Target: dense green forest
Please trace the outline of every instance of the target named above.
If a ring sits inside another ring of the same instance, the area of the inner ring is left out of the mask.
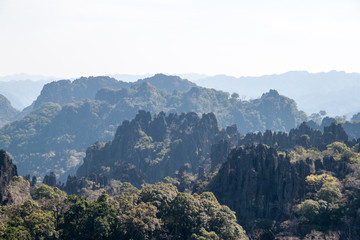
[[[237,224],[235,213],[226,206],[220,205],[215,196],[208,191],[201,194],[191,194],[179,192],[175,185],[167,183],[160,183],[145,186],[140,190],[129,184],[113,181],[108,191],[112,193],[111,197],[103,190],[96,199],[91,201],[85,197],[77,195],[68,195],[56,187],[51,187],[45,184],[38,186],[31,186],[30,182],[15,174],[4,186],[8,191],[8,196],[14,204],[0,207],[0,238],[6,239],[132,239],[248,239],[241,225]],[[0,156],[2,162],[6,161],[8,165],[13,165],[5,153],[1,151]]]

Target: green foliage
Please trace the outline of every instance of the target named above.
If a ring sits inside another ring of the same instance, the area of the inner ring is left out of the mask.
[[[323,154],[317,148],[313,148],[305,149],[304,147],[298,146],[295,149],[295,151],[291,151],[288,155],[290,158],[291,162],[296,162],[301,160],[312,159],[312,160],[321,159],[323,158]]]
[[[108,239],[140,240],[155,239],[212,239],[216,240],[225,239],[233,240],[242,239],[247,239],[245,232],[237,223],[235,213],[225,206],[219,204],[214,194],[207,192],[192,195],[185,193],[178,192],[177,188],[170,184],[160,183],[153,185],[147,185],[142,190],[125,192],[112,198],[104,191],[95,201],[89,201],[86,197],[70,195],[65,198],[62,194],[54,195],[55,188],[41,186],[36,188],[36,196],[40,205],[32,200],[27,201],[20,205],[5,206],[0,209],[0,239],[10,239],[72,239],[76,240],[85,239],[95,240]],[[122,185],[118,182],[112,184]]]
[[[8,220],[2,226],[2,233],[5,239],[53,239],[57,237],[58,233],[55,229],[55,219],[51,211],[42,210],[40,206],[36,203],[31,200],[29,200],[24,203],[20,205],[14,205],[5,207],[4,212]]]
[[[276,221],[271,219],[256,219],[254,222],[252,229],[260,229],[267,230],[275,232],[276,230]]]
[[[60,228],[63,229],[62,236],[65,239],[109,239],[114,234],[116,221],[116,215],[117,211],[112,201],[109,201],[108,196],[104,191],[96,201],[90,202],[86,199],[81,197],[73,196],[69,196],[67,201],[73,203],[69,209],[64,215]]]
[[[31,198],[30,193],[30,182],[24,179],[20,176],[14,176],[12,180],[8,186],[8,190],[11,196],[11,198],[15,204],[21,204],[23,203]]]
[[[125,235],[131,239],[151,239],[157,234],[162,231],[162,227],[163,223],[162,223],[161,219],[157,218],[158,211],[156,207],[148,203],[141,202],[141,203],[133,207],[127,214],[123,214],[120,216],[118,218],[120,225],[120,229],[124,229],[126,233]]]
[[[306,149],[300,146],[297,146],[294,151],[289,152],[288,155],[292,162],[309,159],[314,160],[318,159],[322,160],[325,156],[329,157],[333,157],[335,160],[342,161],[350,163],[360,163],[360,153],[357,153],[356,148],[352,149],[345,144],[340,142],[334,142],[334,143],[327,145],[327,149],[322,152],[316,148],[312,148]]]
[[[334,142],[334,143],[327,145],[327,152],[333,155],[334,159],[339,161],[343,161],[351,163],[359,163],[360,161],[360,153],[355,152],[345,144],[340,142]]]
[[[195,234],[195,233],[191,235],[191,239],[194,240],[220,240],[219,236],[214,232],[213,231],[209,232],[205,230],[207,229],[202,228],[200,229],[198,234]]]
[[[344,203],[343,202],[341,190],[342,186],[340,182],[337,178],[327,174],[323,174],[319,175],[310,175],[306,177],[306,183],[315,194],[312,195],[314,199],[308,199],[297,205],[296,211],[295,211],[298,216],[300,216],[300,220],[305,223],[310,224],[312,229],[316,229],[320,230],[327,229],[331,226],[339,225],[340,221],[341,214],[340,213],[341,209],[340,205]]]
[[[69,195],[66,201],[70,204],[69,208],[64,214],[60,226],[62,230],[62,238],[69,239],[134,239],[138,240],[166,238],[177,239],[247,239],[243,228],[236,223],[235,213],[231,211],[228,207],[220,205],[212,193],[204,193],[200,195],[191,195],[179,192],[172,184],[159,183],[152,185],[147,185],[140,192],[129,195],[121,195],[116,197],[115,200],[111,200],[105,192],[95,201],[91,202],[82,197]]]
[[[314,175],[314,174],[307,176],[305,180],[306,184],[312,188],[312,190],[317,191],[318,191],[323,187],[338,187],[340,184],[339,180],[335,177],[332,176],[324,173],[325,174],[318,175]]]
[[[333,203],[338,201],[342,196],[342,194],[339,188],[335,186],[327,185],[326,185],[322,187],[318,192],[319,199],[323,200],[329,203]]]
[[[175,199],[178,194],[178,190],[177,189],[174,185],[170,184],[162,183],[156,183],[158,184],[149,185],[145,186],[141,191],[139,195],[139,201],[142,202],[149,202],[161,210],[164,210],[169,208],[169,204]]]
[[[45,184],[43,184],[39,186],[35,186],[32,192],[32,196],[34,200],[47,199],[53,199],[64,198],[66,195],[67,194],[56,187],[51,187]]]

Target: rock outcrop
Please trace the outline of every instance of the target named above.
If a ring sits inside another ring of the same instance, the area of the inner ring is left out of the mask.
[[[304,122],[298,128],[291,129],[289,133],[283,132],[273,132],[269,130],[263,133],[262,132],[254,133],[248,133],[239,141],[238,145],[259,144],[265,144],[272,147],[282,151],[292,149],[296,146],[301,146],[307,148],[315,147],[320,150],[324,150],[328,144],[330,144],[336,141],[345,143],[349,146],[352,146],[357,142],[353,141],[348,141],[348,137],[346,133],[340,124],[333,123],[329,126],[325,126],[323,132],[317,129],[312,129]]]
[[[95,144],[88,149],[84,160],[84,164],[77,170],[77,176],[81,177],[86,176],[92,173],[107,173],[110,178],[125,180],[130,182],[137,186],[141,183],[140,178],[151,183],[161,180],[167,176],[175,176],[176,172],[182,167],[186,165],[189,172],[197,173],[199,166],[209,170],[210,164],[211,145],[225,138],[230,139],[227,135],[225,130],[220,130],[217,123],[216,117],[213,113],[205,114],[200,118],[197,114],[193,113],[173,114],[166,115],[162,112],[152,117],[149,112],[140,111],[133,121],[125,121],[117,130],[114,140],[105,144],[99,143]]]
[[[0,205],[12,203],[11,202],[11,197],[8,188],[10,181],[14,178],[12,177],[17,176],[17,169],[10,158],[4,150],[0,149]]]
[[[261,144],[254,146],[240,147],[231,151],[226,162],[223,164],[218,173],[212,180],[209,185],[208,190],[213,192],[221,204],[227,204],[232,210],[236,211],[239,223],[249,228],[255,219],[272,219],[278,221],[282,221],[291,218],[294,205],[299,203],[305,196],[307,192],[305,181],[306,176],[315,173],[319,174],[325,171],[335,172],[340,179],[351,171],[344,162],[334,160],[332,157],[326,157],[322,160],[311,160],[309,159],[291,162],[287,155],[280,154],[273,148]]]

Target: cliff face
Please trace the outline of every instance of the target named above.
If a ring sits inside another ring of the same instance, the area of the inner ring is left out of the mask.
[[[273,132],[269,130],[263,133],[250,133],[246,134],[244,138],[239,141],[239,145],[256,144],[265,144],[272,147],[276,148],[278,150],[286,150],[294,148],[296,146],[301,146],[307,148],[315,147],[320,150],[324,150],[328,144],[330,144],[336,141],[345,143],[350,146],[352,146],[356,143],[355,141],[351,142],[348,141],[348,137],[346,133],[340,124],[333,123],[329,126],[325,126],[323,132],[317,129],[313,129],[309,127],[306,123],[302,123],[298,128],[292,129],[289,133],[281,132]]]
[[[11,202],[11,199],[10,194],[8,190],[8,186],[10,182],[14,176],[17,176],[17,171],[16,167],[12,162],[12,161],[9,156],[8,156],[4,150],[0,149],[0,205],[7,204]]]
[[[350,171],[344,162],[336,161],[330,157],[322,159],[324,161],[307,159],[291,163],[289,158],[279,155],[275,149],[261,145],[235,148],[229,155],[227,161],[223,164],[218,173],[210,183],[208,190],[212,191],[221,203],[229,206],[232,210],[236,211],[239,222],[245,226],[250,227],[254,220],[259,218],[268,219],[273,219],[277,221],[285,220],[290,218],[292,214],[292,209],[300,200],[304,199],[307,189],[305,185],[305,177],[313,173],[320,173],[324,171],[330,171],[338,173],[339,176],[343,176]]]
[[[210,168],[210,152],[211,145],[226,137],[226,130],[220,130],[214,114],[204,114],[200,119],[196,113],[171,114],[167,115],[162,112],[152,118],[150,112],[140,111],[133,121],[125,121],[117,130],[114,140],[106,144],[102,144],[98,143],[89,148],[84,159],[84,164],[78,169],[77,174],[80,177],[95,173],[99,174],[107,172],[110,178],[120,179],[123,181],[129,181],[137,185],[140,183],[139,177],[143,177],[146,182],[153,182],[158,181],[167,176],[174,176],[176,172],[182,167],[186,166],[187,171],[196,172],[200,166],[206,168]]]

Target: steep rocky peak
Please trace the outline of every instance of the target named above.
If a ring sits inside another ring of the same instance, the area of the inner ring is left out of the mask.
[[[116,179],[126,179],[133,183],[139,183],[135,176],[143,176],[145,181],[152,182],[157,181],[167,176],[174,176],[179,169],[186,165],[191,173],[197,173],[197,170],[205,164],[210,163],[210,157],[211,145],[226,137],[225,131],[219,129],[215,115],[211,113],[202,115],[201,119],[196,113],[170,114],[166,116],[164,112],[151,116],[150,112],[141,110],[132,121],[125,121],[119,126],[114,140],[99,149],[94,148],[88,149],[83,165],[78,169],[77,176],[86,176],[92,173],[102,173],[101,168],[95,166],[110,166],[110,171],[109,176]],[[124,163],[128,163],[134,167],[129,168],[125,171],[120,170]]]
[[[280,97],[280,95],[277,90],[273,89],[270,89],[269,92],[263,94],[261,98],[270,97]]]
[[[193,112],[188,112],[190,113],[182,113],[179,117],[180,122],[187,125],[195,125],[200,119],[200,118],[197,114]]]
[[[294,162],[290,161],[289,155],[280,154],[273,148],[260,144],[255,146],[253,145],[243,146],[232,150],[228,156],[227,160],[221,167],[217,174],[211,181],[208,190],[213,191],[220,203],[227,204],[232,210],[237,211],[239,222],[247,227],[251,227],[254,220],[259,218],[280,221],[287,219],[293,214],[293,207],[306,197],[307,191],[305,179],[309,174],[320,174],[326,172],[332,172],[340,179],[351,172],[351,167],[344,162],[335,160],[333,157],[329,156],[322,159],[303,159]],[[223,149],[226,153],[227,148],[226,143],[222,143],[215,146],[219,150]],[[220,157],[213,150],[212,157]],[[214,167],[219,161],[214,160]]]
[[[205,124],[212,127],[218,127],[217,119],[216,118],[215,114],[211,112],[212,113],[203,114],[201,120],[201,124]]]
[[[10,182],[13,178],[15,176],[17,176],[17,169],[10,158],[4,150],[0,149],[0,205],[7,204],[11,202],[11,198],[10,194],[8,190],[8,186]]]
[[[329,144],[335,141],[339,141],[344,142],[348,141],[348,136],[345,131],[340,124],[331,123],[331,125],[326,127],[325,125],[324,130],[324,134],[325,142]]]
[[[300,124],[298,128],[300,132],[307,133],[311,132],[311,128],[305,123],[307,122],[304,122]]]

